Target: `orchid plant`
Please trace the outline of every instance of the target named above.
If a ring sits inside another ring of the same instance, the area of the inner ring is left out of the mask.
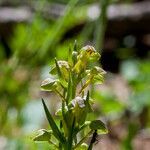
[[[92,107],[93,101],[90,96],[90,92],[87,90],[89,85],[97,83],[103,83],[105,71],[101,68],[97,66],[90,67],[96,62],[100,59],[100,55],[93,47],[88,45],[84,47],[77,51],[76,44],[73,49],[74,50],[69,50],[68,60],[67,61],[55,59],[55,64],[49,72],[53,78],[48,78],[43,81],[41,85],[41,89],[45,91],[53,92],[57,93],[61,100],[61,108],[57,110],[55,114],[59,117],[59,125],[57,124],[53,117],[50,113],[43,99],[42,100],[43,105],[51,130],[41,129],[37,131],[37,135],[32,139],[35,141],[47,141],[52,146],[56,149],[63,150],[92,150],[93,145],[95,141],[96,136],[99,134],[106,134],[108,131],[104,123],[100,120],[86,121],[87,115],[93,111]],[[92,138],[90,144],[88,145],[85,143],[91,134]],[[82,134],[84,130],[86,130],[86,134]]]

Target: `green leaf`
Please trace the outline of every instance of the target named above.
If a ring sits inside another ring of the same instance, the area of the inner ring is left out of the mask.
[[[92,112],[93,111],[89,102],[89,97],[90,99],[89,95],[89,91],[88,91],[85,102],[86,107],[88,111],[88,112]]]
[[[102,121],[98,120],[95,120],[91,122],[90,125],[89,125],[92,130],[98,130],[99,135],[100,134],[104,134],[108,133],[108,131],[105,125]]]
[[[65,140],[66,141],[64,137],[59,130],[53,119],[53,118],[48,109],[43,99],[42,100],[43,105],[46,115],[47,118],[51,128],[53,132],[53,134],[59,141],[60,142],[63,144],[65,144]]]
[[[55,57],[55,62],[58,75],[59,78],[62,78],[61,70],[60,69],[56,58]]]
[[[75,39],[74,44],[73,50],[76,51],[77,51],[77,39],[76,41]]]
[[[69,46],[68,55],[68,61],[71,66],[73,65],[72,58],[72,51],[71,46]]]
[[[67,104],[68,104],[72,97],[72,80],[71,73],[69,73],[69,81],[67,91],[67,96],[66,101],[67,99]]]
[[[50,130],[41,129],[37,131],[37,135],[32,139],[35,141],[49,141],[51,137],[52,133],[52,131]]]
[[[72,53],[72,57],[73,65],[75,65],[77,61],[77,58],[78,52],[74,51]]]

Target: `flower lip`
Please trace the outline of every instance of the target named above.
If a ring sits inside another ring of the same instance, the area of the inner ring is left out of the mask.
[[[48,78],[46,79],[43,81],[42,80],[41,86],[44,86],[48,84],[53,84],[57,81],[51,78]]]
[[[82,49],[87,51],[88,52],[93,53],[91,52],[96,52],[95,48],[93,46],[87,45],[82,48]]]
[[[60,60],[59,62],[58,60],[58,64],[60,67],[64,67],[68,69],[69,69],[69,65],[67,61]]]

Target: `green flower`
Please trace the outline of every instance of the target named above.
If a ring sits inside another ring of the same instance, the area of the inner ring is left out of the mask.
[[[87,79],[85,83],[79,92],[80,94],[89,84],[93,83],[97,83],[99,84],[103,83],[104,79],[103,75],[104,77],[104,73],[105,74],[107,73],[101,68],[96,66],[90,70],[86,70],[87,78]]]
[[[100,58],[100,54],[97,52],[96,51],[94,48],[94,47],[88,45],[86,46],[81,49],[79,54],[77,58],[77,62],[74,67],[73,70],[74,71],[77,73],[79,73],[86,69],[87,65],[89,61],[96,61]]]
[[[70,69],[69,65],[67,61],[57,61],[58,66],[61,72],[62,78],[66,80],[67,81],[68,81],[69,75],[69,69]],[[56,75],[57,74],[57,70],[56,65],[55,65],[50,72],[50,74]]]
[[[76,122],[80,125],[82,125],[85,121],[87,114],[87,113],[92,111],[91,106],[89,103],[89,96],[83,97],[83,98],[78,96],[74,99],[73,99],[71,103],[73,107],[73,111],[75,118]]]
[[[103,77],[105,73],[106,75],[106,72],[101,68],[97,66],[96,65],[93,69],[92,67],[92,71],[91,69],[88,74],[88,78],[93,82],[91,83],[97,83],[98,81],[99,84],[103,82],[104,81],[104,77]]]

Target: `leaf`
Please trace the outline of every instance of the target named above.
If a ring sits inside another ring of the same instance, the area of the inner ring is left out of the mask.
[[[74,44],[73,50],[76,51],[77,51],[77,39],[76,41],[75,39]]]
[[[68,104],[72,97],[72,80],[71,73],[69,73],[69,81],[67,91],[67,96],[66,101],[67,99],[67,104]]]
[[[88,91],[85,102],[86,107],[88,111],[88,112],[92,112],[93,111],[89,102],[89,91]]]
[[[43,105],[46,115],[47,119],[53,132],[53,135],[63,144],[65,144],[65,140],[66,141],[64,137],[59,130],[53,119],[53,118],[48,109],[43,99],[42,100]]]
[[[56,58],[55,57],[55,62],[58,75],[59,78],[62,78],[61,70],[60,69]]]
[[[91,122],[90,125],[89,125],[92,130],[98,130],[98,133],[103,134],[109,133],[108,132],[108,131],[105,125],[102,121],[99,120],[95,120]]]
[[[72,53],[72,58],[73,64],[74,66],[77,62],[77,58],[78,52],[74,51]]]
[[[49,141],[51,137],[52,133],[52,131],[50,130],[41,129],[37,131],[37,135],[32,139],[35,141]]]
[[[68,55],[68,61],[71,66],[73,65],[72,58],[72,51],[71,46],[69,46]]]

